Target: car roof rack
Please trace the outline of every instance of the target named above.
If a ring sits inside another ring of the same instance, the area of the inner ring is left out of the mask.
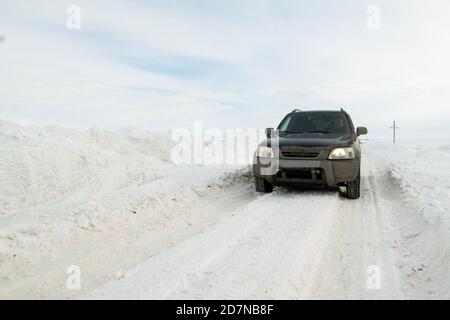
[[[299,112],[303,111],[299,109],[294,109],[291,113]]]

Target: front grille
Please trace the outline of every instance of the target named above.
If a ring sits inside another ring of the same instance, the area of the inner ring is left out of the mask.
[[[288,179],[308,180],[312,180],[319,181],[324,180],[324,173],[322,169],[318,168],[316,169],[294,169],[282,170],[277,173],[277,178]]]
[[[313,159],[318,157],[320,153],[320,151],[306,150],[301,150],[293,148],[282,148],[281,151],[282,156],[286,158],[302,158]]]
[[[285,172],[286,176],[286,178],[291,179],[312,179],[312,174],[310,170],[308,171],[304,170],[306,171],[289,171]]]

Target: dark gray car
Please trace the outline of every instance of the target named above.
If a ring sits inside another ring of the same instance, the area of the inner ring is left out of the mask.
[[[361,152],[359,136],[367,133],[367,128],[359,127],[355,130],[353,123],[348,113],[341,109],[340,111],[305,111],[295,110],[287,115],[281,122],[277,129],[270,128],[266,129],[267,139],[260,144],[254,155],[253,170],[255,181],[256,191],[268,193],[273,191],[273,186],[323,185],[330,187],[344,186],[346,190],[346,196],[351,199],[356,199],[360,197],[360,178]]]

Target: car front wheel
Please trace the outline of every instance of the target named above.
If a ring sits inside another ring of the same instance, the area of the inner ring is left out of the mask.
[[[273,190],[273,185],[265,180],[264,179],[255,177],[255,188],[257,192],[267,193],[271,193]]]
[[[360,187],[361,177],[360,173],[359,173],[356,179],[347,183],[346,188],[346,194],[347,198],[352,199],[356,199],[360,198]]]

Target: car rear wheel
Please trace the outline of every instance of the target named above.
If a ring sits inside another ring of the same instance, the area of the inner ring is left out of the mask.
[[[359,173],[356,179],[347,183],[346,188],[346,197],[350,199],[356,199],[360,198],[360,187],[361,177],[360,173]]]
[[[265,180],[261,178],[255,178],[255,188],[257,192],[267,193],[271,193],[273,190],[273,185]]]

